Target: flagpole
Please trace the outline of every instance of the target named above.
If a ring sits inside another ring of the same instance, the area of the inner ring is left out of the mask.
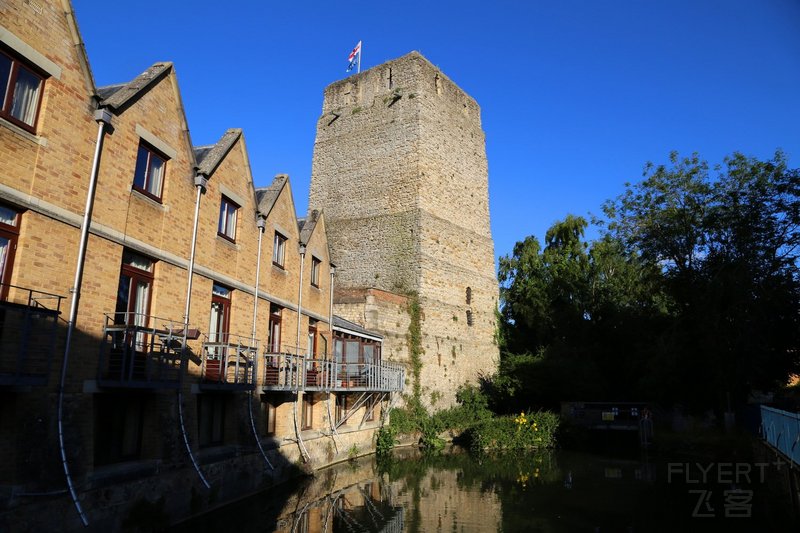
[[[359,41],[360,46],[359,50],[358,59],[357,73],[360,73],[361,59],[361,58],[363,54],[363,41]]]

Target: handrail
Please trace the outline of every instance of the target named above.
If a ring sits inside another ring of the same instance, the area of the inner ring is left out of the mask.
[[[179,383],[186,361],[184,355],[184,324],[178,321],[137,313],[105,313],[104,337],[98,369],[98,379],[105,384],[114,383],[136,383],[145,385],[159,383]]]
[[[0,293],[3,297],[0,306],[3,311],[3,318],[0,328],[0,385],[43,385],[47,383],[53,357],[59,337],[59,324],[60,304],[65,297],[16,285],[0,284]]]
[[[249,337],[224,333],[219,333],[213,336],[217,339],[212,341],[209,336],[204,336],[201,374],[204,381],[218,384],[251,386],[255,383],[254,366],[258,351],[258,343]]]
[[[761,424],[764,441],[775,449],[783,454],[797,466],[800,466],[800,421],[800,413],[794,413],[762,405],[761,408]]]
[[[311,358],[301,355],[265,352],[264,361],[263,388],[299,391],[304,390],[346,390],[403,391],[405,379],[405,371],[403,366],[396,363],[385,362],[369,363],[351,363]]]
[[[59,295],[29,288],[5,283],[0,283],[0,293],[6,294],[4,302],[21,304],[47,311],[52,311],[56,313],[60,313],[61,302],[67,297]],[[10,295],[14,294],[6,289],[15,289],[27,294],[27,296],[14,298]],[[48,307],[41,302],[51,300],[55,300],[55,308]]]

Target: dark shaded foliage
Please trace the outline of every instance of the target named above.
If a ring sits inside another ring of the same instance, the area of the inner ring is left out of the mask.
[[[798,357],[800,289],[797,264],[800,235],[800,171],[787,168],[785,157],[779,152],[769,162],[734,154],[712,172],[697,155],[682,159],[672,153],[670,166],[646,166],[643,180],[603,206],[602,237],[590,244],[583,240],[586,220],[570,215],[547,231],[544,250],[532,235],[516,245],[511,256],[500,258],[501,306],[500,339],[504,353],[499,373],[485,383],[496,406],[512,412],[531,407],[553,407],[561,400],[648,400],[700,409],[744,402],[752,389],[773,390],[800,368]]]

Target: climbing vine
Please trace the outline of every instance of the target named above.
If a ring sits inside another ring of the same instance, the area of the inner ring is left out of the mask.
[[[421,315],[422,313],[418,295],[412,293],[409,297],[407,310],[410,318],[407,336],[407,340],[409,353],[409,358],[411,363],[412,385],[412,397],[409,406],[414,410],[422,409],[421,396],[421,386],[420,379],[422,367],[422,350]]]

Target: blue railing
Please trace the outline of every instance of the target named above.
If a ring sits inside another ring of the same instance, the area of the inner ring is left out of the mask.
[[[800,466],[800,413],[793,413],[778,409],[761,405],[761,426],[762,438],[775,449],[779,451],[792,461],[796,465]]]

